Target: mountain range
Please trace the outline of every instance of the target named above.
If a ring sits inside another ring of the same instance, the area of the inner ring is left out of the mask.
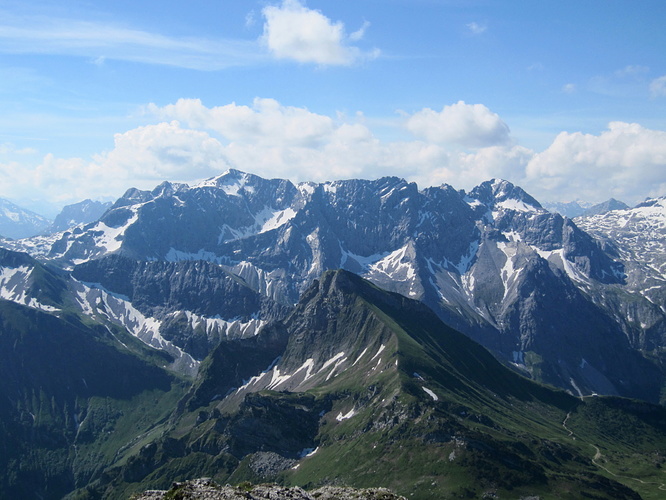
[[[66,230],[77,225],[95,221],[111,206],[111,202],[101,202],[88,199],[77,203],[65,206],[53,221],[31,211],[18,206],[8,200],[0,199],[0,238],[19,239],[26,238],[42,234],[48,234]]]
[[[208,474],[220,481],[277,480],[285,484],[389,486],[402,495],[423,498],[514,492],[547,496],[553,490],[596,492],[602,498],[637,498],[616,470],[628,466],[629,476],[657,481],[666,431],[664,400],[664,199],[650,200],[638,206],[570,219],[548,211],[517,185],[494,179],[466,192],[445,185],[422,190],[399,178],[295,184],[232,170],[196,185],[164,183],[151,191],[129,190],[96,220],[52,235],[2,242],[0,253],[0,335],[6,346],[6,412],[1,416],[7,473],[1,490],[24,497],[57,498],[76,490],[75,498],[118,498],[146,487],[167,488],[172,481]],[[564,392],[538,385],[527,378],[562,388]],[[629,453],[637,457],[629,467],[623,457]],[[652,486],[637,487],[649,496]]]
[[[35,235],[45,230],[49,227],[51,221],[46,218],[31,211],[22,208],[13,203],[8,200],[0,198],[0,237],[12,238],[17,239]]]
[[[309,284],[326,270],[341,268],[359,274],[381,287],[424,302],[446,322],[490,349],[501,359],[534,378],[583,395],[594,393],[624,395],[659,402],[664,384],[662,361],[666,327],[663,294],[663,277],[642,264],[621,248],[623,243],[580,228],[577,222],[547,211],[530,195],[506,181],[487,181],[467,193],[445,185],[421,190],[399,178],[294,184],[284,179],[267,179],[233,170],[194,186],[164,182],[152,191],[129,190],[98,221],[47,237],[22,240],[13,247],[70,270],[78,281],[101,284],[106,291],[132,298],[124,282],[152,281],[150,266],[161,267],[160,276],[178,286],[171,275],[178,272],[176,264],[190,261],[207,262],[263,299],[290,308]],[[189,353],[200,359],[215,342],[213,320],[245,324],[250,333],[271,307],[255,303],[252,310],[231,308],[205,313],[182,304],[162,304],[164,289],[154,288],[153,309],[135,300],[129,302],[167,331],[175,319],[184,324],[183,314],[205,318],[208,339]],[[193,340],[191,333],[175,334],[171,341],[184,350]],[[596,215],[579,220],[594,223]],[[131,264],[127,260],[154,264]]]

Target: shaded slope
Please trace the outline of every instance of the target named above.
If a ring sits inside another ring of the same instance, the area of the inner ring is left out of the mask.
[[[123,296],[141,313],[160,322],[159,332],[162,337],[178,346],[197,359],[202,359],[221,341],[254,335],[259,327],[267,321],[285,316],[290,308],[258,293],[240,278],[226,271],[216,264],[201,260],[173,262],[154,261],[144,262],[128,258],[122,255],[111,255],[103,258],[82,263],[73,269],[72,274],[78,280]]]
[[[114,332],[101,325],[86,325],[74,314],[64,314],[60,317],[0,299],[0,409],[0,463],[3,473],[0,483],[0,496],[8,498],[36,498],[59,499],[75,488],[85,485],[118,457],[121,447],[152,427],[170,411],[169,405],[182,390],[173,376],[138,357],[118,342],[119,338],[131,344],[131,337],[118,330]]]

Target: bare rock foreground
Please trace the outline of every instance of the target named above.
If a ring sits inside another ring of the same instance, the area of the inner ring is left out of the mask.
[[[404,496],[399,496],[384,488],[354,489],[355,488],[326,486],[310,491],[306,491],[298,487],[284,487],[276,485],[228,486],[222,486],[207,478],[204,478],[174,483],[170,490],[149,490],[137,496],[133,496],[131,500],[406,500]]]

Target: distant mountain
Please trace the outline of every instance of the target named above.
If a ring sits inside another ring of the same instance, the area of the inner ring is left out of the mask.
[[[597,238],[623,263],[627,277],[623,290],[629,294],[605,297],[625,321],[640,325],[641,329],[632,333],[630,327],[624,326],[625,330],[635,345],[643,345],[649,350],[666,345],[665,322],[663,314],[666,304],[666,196],[648,200],[632,208],[618,209],[598,214],[576,218],[576,224]],[[638,297],[643,297],[646,301],[634,300]]]
[[[96,221],[113,204],[110,202],[101,202],[88,199],[78,203],[65,206],[59,214],[57,215],[52,224],[46,231],[52,233],[63,231],[80,224],[84,224]]]
[[[543,203],[544,208],[550,211],[567,217],[572,218],[582,215],[585,211],[585,210],[590,208],[593,204],[579,201],[572,201],[570,202],[557,202]]]
[[[325,270],[342,268],[360,275],[382,287],[425,302],[444,321],[492,350],[499,358],[536,379],[562,387],[576,394],[618,394],[659,402],[664,384],[662,339],[666,328],[666,302],[650,301],[664,290],[662,283],[648,293],[639,282],[632,283],[626,268],[634,265],[619,255],[615,245],[593,237],[570,219],[549,212],[521,188],[503,180],[486,181],[467,193],[445,185],[418,190],[416,185],[391,176],[373,181],[353,180],[295,185],[286,180],[264,178],[233,170],[194,186],[165,182],[151,191],[129,190],[99,220],[48,239],[23,240],[15,246],[70,270],[82,282],[122,296],[159,323],[160,338],[170,338],[178,348],[200,360],[221,336],[215,333],[178,335],[180,328],[167,328],[180,306],[172,295],[175,285],[181,298],[196,281],[179,281],[175,262],[207,261],[207,275],[234,280],[275,304],[290,308]],[[216,303],[224,321],[253,322],[275,318],[275,307],[254,298],[255,316],[247,316],[247,309],[230,319],[231,308],[224,305],[231,295],[222,294]],[[153,283],[151,311],[135,300],[148,292],[139,290],[141,281]],[[197,325],[190,300],[175,325]],[[618,314],[618,303],[632,308],[631,314]],[[156,281],[149,276],[153,272],[171,274]]]
[[[658,489],[660,468],[640,468],[666,446],[666,409],[651,404],[615,398],[579,398],[536,384],[500,364],[487,350],[444,324],[423,303],[382,290],[347,271],[327,272],[306,291],[292,313],[284,320],[265,325],[254,338],[222,342],[204,362],[197,381],[171,417],[170,428],[141,448],[135,455],[110,467],[87,491],[92,497],[125,498],[137,491],[168,488],[174,478],[207,476],[224,483],[280,481],[283,485],[350,485],[361,487],[383,485],[409,498],[488,497],[593,498],[636,499],[639,493],[619,482],[639,470],[648,471],[643,488]],[[623,477],[610,479],[594,464],[603,455],[606,465],[622,459]],[[608,419],[620,423],[621,429],[607,425]],[[631,459],[622,458],[631,449]],[[595,459],[592,442],[599,452]]]
[[[630,207],[624,203],[613,198],[612,198],[602,203],[593,206],[585,210],[580,216],[587,217],[604,214],[604,213],[615,210],[624,210]]]
[[[37,235],[46,229],[51,224],[50,220],[26,209],[20,207],[5,199],[0,199],[0,234],[6,238],[19,239]]]

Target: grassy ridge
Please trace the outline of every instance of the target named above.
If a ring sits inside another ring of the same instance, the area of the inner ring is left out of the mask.
[[[104,491],[109,497],[150,488],[165,488],[174,480],[206,474],[220,482],[267,481],[310,487],[326,484],[345,484],[360,487],[386,486],[410,498],[478,498],[492,494],[504,499],[537,494],[541,499],[581,497],[623,499],[658,498],[659,484],[647,484],[660,478],[659,459],[666,435],[662,409],[643,402],[639,405],[615,398],[578,399],[561,391],[539,385],[505,368],[490,353],[459,333],[445,326],[423,305],[383,291],[347,272],[324,276],[318,290],[311,291],[285,325],[295,330],[278,366],[296,368],[322,351],[332,355],[342,350],[350,362],[332,378],[323,371],[309,380],[317,382],[304,393],[265,391],[247,394],[235,412],[223,401],[212,401],[184,412],[166,437],[155,442],[114,472],[113,487]],[[610,466],[624,467],[628,477],[613,474]],[[602,457],[596,460],[593,443],[601,449]],[[225,373],[233,363],[226,368],[208,372]],[[147,469],[147,475],[131,475]]]

